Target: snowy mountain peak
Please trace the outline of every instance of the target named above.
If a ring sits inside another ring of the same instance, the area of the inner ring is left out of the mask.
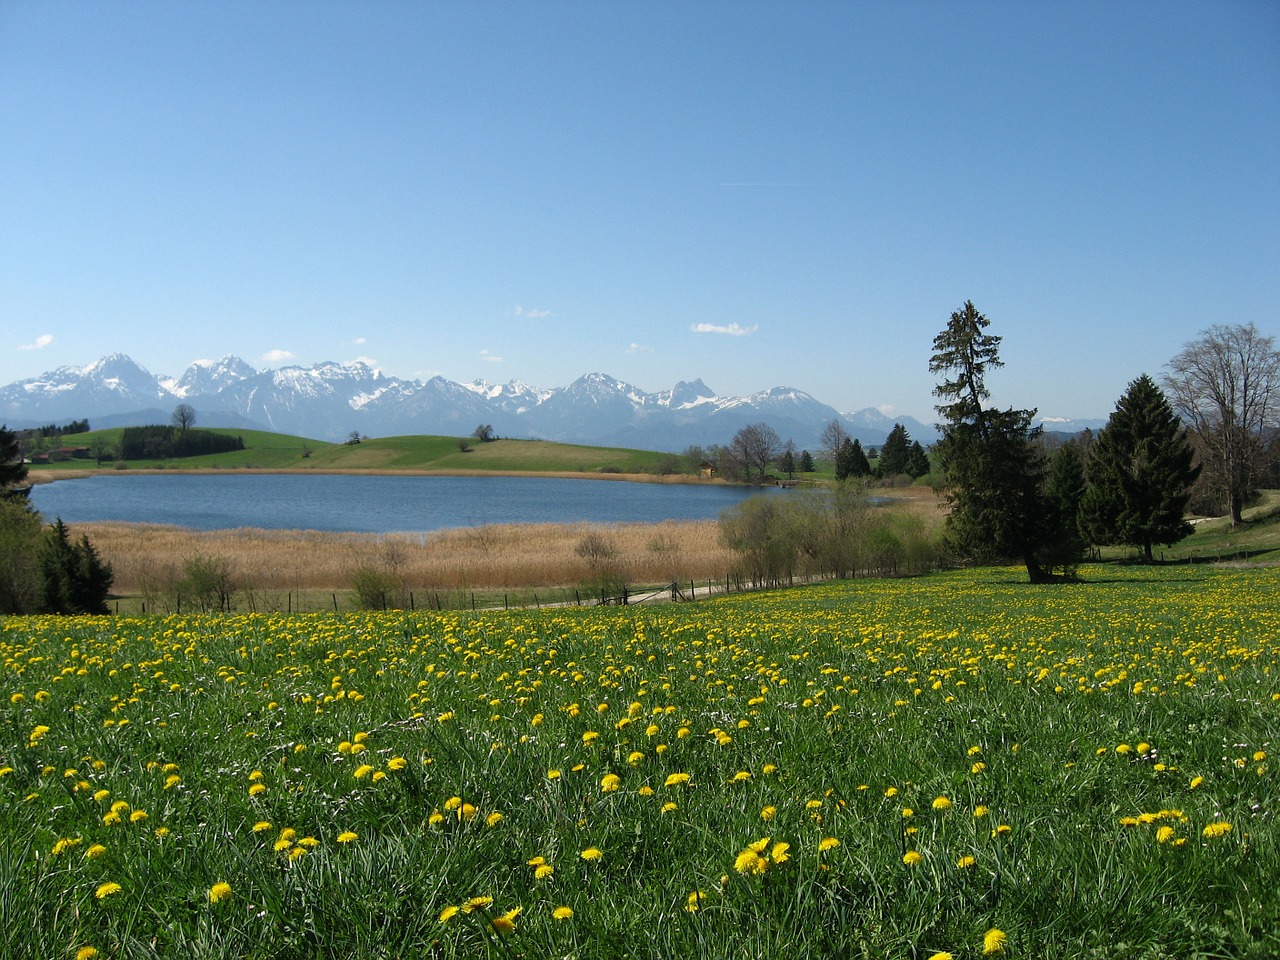
[[[259,371],[234,356],[194,362],[178,379],[153,376],[124,354],[114,354],[81,368],[67,367],[0,388],[0,419],[17,426],[87,418],[94,427],[166,422],[176,402],[192,404],[202,424],[258,427],[319,439],[342,440],[354,430],[369,436],[420,434],[468,436],[478,423],[491,425],[500,437],[553,439],[564,442],[678,451],[692,445],[727,444],[743,426],[763,421],[799,447],[816,450],[821,430],[833,420],[841,420],[850,434],[866,444],[881,444],[894,422],[873,409],[846,417],[795,387],[776,387],[745,397],[719,397],[700,379],[678,382],[672,389],[651,394],[606,373],[588,373],[563,388],[536,388],[517,380],[499,386],[480,379],[465,385],[436,376],[424,382],[389,377],[363,361],[295,366]],[[910,418],[900,418],[915,439],[931,443],[934,431]]]
[[[188,397],[215,393],[240,381],[256,375],[257,371],[244,361],[237,357],[229,355],[217,360],[195,360],[178,380],[161,380],[162,385],[168,388],[175,396]]]

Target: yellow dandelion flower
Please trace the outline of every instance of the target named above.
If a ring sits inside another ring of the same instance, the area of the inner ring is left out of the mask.
[[[353,831],[345,831],[338,834],[336,839],[338,843],[345,844],[352,843],[358,839],[358,834]]]
[[[984,805],[979,805],[974,808],[973,813],[974,818],[979,819],[986,816],[989,812],[989,808]]]
[[[941,951],[930,955],[929,960],[954,960],[953,954],[945,951]]]
[[[1233,828],[1229,822],[1221,821],[1208,824],[1203,828],[1202,835],[1207,838],[1215,838],[1223,836],[1230,832]]]
[[[552,865],[543,863],[537,866],[534,873],[535,879],[541,880],[551,877],[554,872],[554,868]]]
[[[95,859],[106,853],[106,848],[104,845],[95,843],[88,847],[85,851],[83,855],[85,859]]]
[[[96,791],[93,795],[93,799],[98,802],[101,802],[111,796],[111,790],[103,788]]]
[[[476,896],[468,899],[461,907],[463,913],[470,913],[477,909],[486,909],[493,904],[493,897],[489,896]]]
[[[610,773],[604,776],[601,781],[601,792],[607,793],[612,792],[616,792],[619,788],[621,784],[621,779],[618,775]]]
[[[363,779],[373,772],[373,767],[368,764],[360,764],[354,772],[353,776],[357,779]]]
[[[595,847],[588,847],[580,853],[581,859],[585,861],[598,861],[603,858],[603,854],[601,850]]]
[[[902,857],[903,863],[909,866],[913,866],[921,862],[922,856],[920,853],[914,850],[908,850]]]
[[[784,842],[777,842],[773,847],[770,853],[770,859],[775,863],[781,864],[790,859],[789,850],[791,844]]]
[[[296,846],[289,850],[288,857],[290,861],[296,861],[307,853],[307,849],[300,845]]]
[[[148,814],[142,810],[134,810],[129,817],[130,822],[140,822],[145,820],[148,818]]]
[[[120,884],[115,882],[106,882],[99,885],[96,889],[94,894],[96,899],[101,900],[120,892],[122,888]]]
[[[673,802],[667,802],[663,804],[660,812],[664,814],[675,811],[679,806]]]
[[[673,787],[688,784],[691,776],[687,773],[672,773],[667,776],[664,782],[664,787]]]
[[[269,821],[262,820],[255,823],[252,828],[253,832],[258,833],[271,829],[272,825]]]
[[[960,857],[957,861],[957,867],[960,869],[967,869],[973,867],[976,863],[976,859],[971,855],[966,855]]]
[[[739,853],[735,859],[734,867],[735,871],[741,874],[763,873],[767,867],[768,863],[758,852],[749,847]]]
[[[767,805],[761,809],[761,818],[766,821],[772,821],[776,816],[777,811],[775,806]]]
[[[504,935],[511,933],[515,927],[514,921],[522,911],[522,908],[517,907],[500,916],[492,918],[490,922],[495,931]]]
[[[553,918],[558,921],[562,921],[572,918],[575,912],[569,906],[561,906],[554,909],[552,913]]]
[[[562,775],[560,770],[552,768],[548,770],[546,775],[548,780],[555,780],[560,779]]]
[[[99,956],[99,952],[94,946],[85,946],[78,949],[75,955],[75,960],[92,960]]]
[[[231,885],[223,880],[212,885],[208,892],[208,898],[211,904],[216,904],[230,898],[233,893]]]
[[[254,783],[249,786],[248,793],[250,797],[258,796],[266,792],[267,788],[263,783]]]
[[[390,759],[387,764],[387,768],[392,771],[399,771],[404,769],[407,765],[407,761],[404,757],[396,756]]]
[[[1159,827],[1156,833],[1156,839],[1158,843],[1163,844],[1172,839],[1175,833],[1175,829],[1167,825]]]
[[[689,893],[686,899],[684,910],[691,913],[696,912],[700,909],[702,901],[706,895],[703,891],[696,890]]]
[[[984,934],[983,941],[983,956],[1003,954],[1007,940],[1007,935],[1002,931],[997,928],[991,928]]]
[[[652,787],[646,784],[637,790],[637,794],[641,796],[652,796],[655,792]]]
[[[442,910],[438,916],[438,922],[443,924],[456,915],[459,911],[459,906],[449,905]]]
[[[901,813],[902,819],[908,819],[914,816],[914,810],[908,807],[902,809]]]
[[[819,852],[822,853],[826,852],[840,845],[840,841],[834,837],[826,837],[819,841],[818,848]]]
[[[945,796],[939,796],[934,799],[931,804],[931,808],[936,811],[944,811],[950,809],[953,805],[951,800]]]
[[[1194,776],[1189,783],[1189,788],[1194,790],[1198,788],[1204,783],[1204,776]]]
[[[485,819],[486,826],[491,828],[494,827],[503,820],[504,816],[501,812],[496,811],[489,814]]]
[[[281,837],[274,842],[273,849],[276,852],[282,852],[288,850],[292,845],[291,840]]]

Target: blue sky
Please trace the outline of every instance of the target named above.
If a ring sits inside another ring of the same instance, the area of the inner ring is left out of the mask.
[[[1162,365],[1210,323],[1253,323],[1276,335],[1280,284],[1280,4],[1259,2],[534,2],[0,2],[0,384],[123,351],[156,373],[180,374],[191,361],[236,354],[259,368],[365,358],[392,376],[563,385],[588,372],[606,372],[652,392],[698,376],[723,396],[794,385],[847,413],[871,406],[932,421],[931,340],[967,298],[990,318],[1007,366],[988,377],[995,402],[1067,417],[1106,417],[1129,381]]]

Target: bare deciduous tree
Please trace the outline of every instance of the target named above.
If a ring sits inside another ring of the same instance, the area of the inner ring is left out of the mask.
[[[1242,522],[1242,510],[1255,490],[1264,468],[1266,435],[1280,423],[1280,356],[1272,337],[1262,335],[1253,323],[1246,325],[1215,325],[1202,332],[1199,338],[1190,342],[1169,363],[1163,384],[1176,413],[1193,428],[1204,467],[1223,499],[1233,525]]]
[[[196,411],[190,404],[184,403],[180,403],[175,408],[172,414],[171,418],[173,425],[184,431],[193,426],[196,421]]]
[[[837,459],[840,450],[845,440],[848,436],[848,432],[840,421],[834,419],[825,425],[819,437],[820,447],[820,455],[825,459],[833,462]]]
[[[770,463],[777,457],[781,444],[780,439],[775,431],[765,423],[759,422],[744,426],[734,437],[730,445],[732,456],[741,465],[749,480],[753,475],[760,481],[764,480]]]

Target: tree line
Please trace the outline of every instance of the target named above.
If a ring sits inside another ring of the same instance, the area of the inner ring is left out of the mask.
[[[1272,338],[1262,336],[1254,326],[1211,326],[1170,361],[1163,389],[1146,373],[1131,381],[1096,440],[1088,436],[1049,452],[1032,420],[1036,410],[990,407],[986,373],[1003,365],[998,353],[1001,338],[987,332],[990,321],[967,301],[934,340],[929,370],[944,375],[934,391],[943,435],[934,449],[942,470],[942,488],[950,509],[946,519],[947,547],[961,560],[971,562],[1019,561],[1033,583],[1070,577],[1089,545],[1129,545],[1151,562],[1154,546],[1175,544],[1193,530],[1186,516],[1194,491],[1215,502],[1235,525],[1280,453],[1280,357]]]
[[[1079,563],[1097,546],[1130,546],[1151,563],[1157,546],[1171,546],[1192,533],[1188,510],[1227,515],[1235,525],[1263,486],[1280,484],[1280,351],[1254,325],[1209,327],[1170,361],[1161,384],[1145,373],[1130,381],[1103,429],[1058,443],[1032,424],[1037,410],[991,407],[987,373],[1000,367],[1000,337],[988,332],[989,320],[968,300],[934,339],[928,370],[943,377],[935,388],[941,438],[927,451],[898,423],[879,451],[867,451],[835,420],[822,431],[822,451],[835,465],[836,487],[792,505],[773,497],[748,501],[721,517],[722,539],[738,553],[742,575],[762,584],[801,575],[925,569],[943,563],[1021,563],[1035,584],[1073,578]],[[897,477],[928,482],[941,493],[948,508],[941,540],[932,544],[922,530],[868,508],[871,479]],[[759,425],[741,432],[728,449],[727,461],[745,478],[764,479],[768,465],[769,431]]]

